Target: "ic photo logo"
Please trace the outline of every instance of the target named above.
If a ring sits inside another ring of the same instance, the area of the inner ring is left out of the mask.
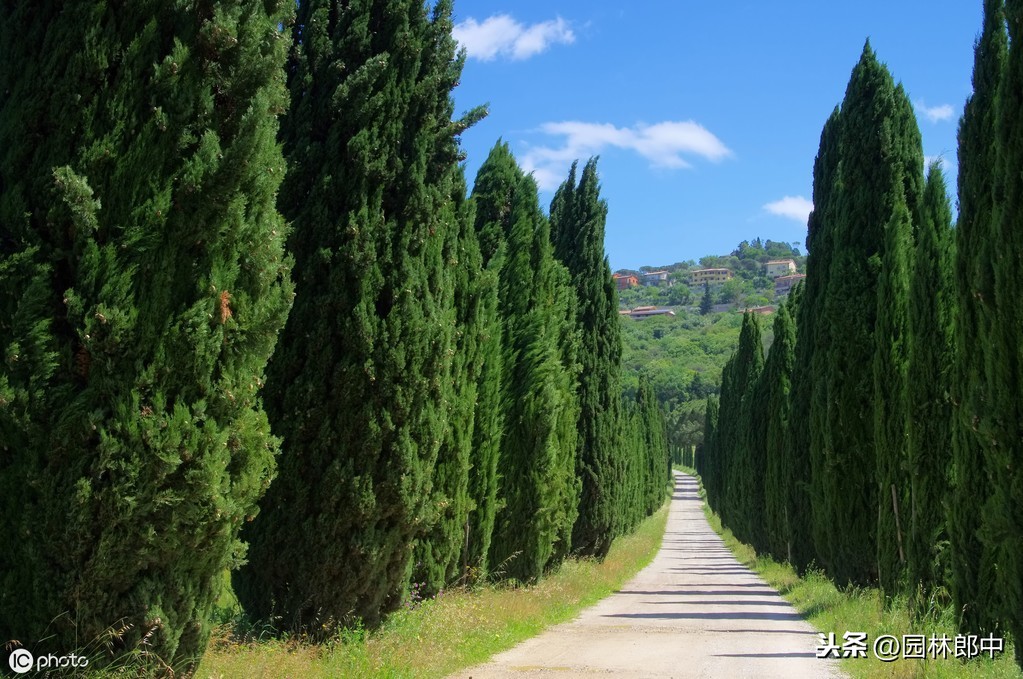
[[[9,655],[9,665],[11,670],[18,674],[23,674],[32,670],[34,665],[34,658],[32,653],[25,649],[16,649]]]
[[[88,666],[88,659],[74,653],[62,656],[58,656],[51,654],[35,657],[29,650],[22,648],[18,648],[9,654],[8,663],[11,670],[17,674],[25,674],[33,670],[38,671],[60,668],[84,668]]]

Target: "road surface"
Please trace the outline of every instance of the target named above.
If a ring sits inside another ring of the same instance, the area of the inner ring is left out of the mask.
[[[575,620],[550,628],[546,632],[494,657],[486,664],[456,673],[453,677],[479,679],[519,677],[706,677],[710,678],[769,677],[842,677],[836,661],[816,659],[817,633],[777,593],[735,559],[704,518],[694,478],[676,473],[676,484],[662,547],[651,564],[618,592],[582,612]]]

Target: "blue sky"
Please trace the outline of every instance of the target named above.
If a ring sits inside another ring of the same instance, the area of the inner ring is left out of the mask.
[[[469,183],[498,137],[507,141],[521,164],[537,178],[545,208],[573,159],[598,155],[603,195],[609,207],[605,246],[613,269],[665,264],[729,252],[743,239],[761,238],[804,243],[805,217],[812,188],[812,166],[824,121],[841,98],[866,38],[913,100],[927,156],[944,158],[950,192],[955,186],[957,124],[971,87],[973,44],[981,26],[982,0],[860,0],[856,2],[778,2],[642,1],[634,3],[564,0],[503,2],[455,0],[456,35],[469,55],[455,98],[458,113],[488,102],[491,115],[463,135]]]

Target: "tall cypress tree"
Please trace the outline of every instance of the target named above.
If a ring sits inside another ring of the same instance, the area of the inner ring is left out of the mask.
[[[816,536],[820,539],[818,553],[838,582],[870,583],[877,577],[876,544],[878,516],[874,393],[872,371],[866,369],[874,357],[879,276],[884,266],[884,229],[892,220],[894,207],[901,199],[911,218],[919,212],[922,156],[915,121],[906,120],[901,89],[897,92],[888,69],[879,62],[867,42],[850,79],[841,109],[839,185],[835,205],[831,265],[822,321],[833,329],[826,355],[826,422],[824,428],[824,465]]]
[[[466,522],[462,559],[463,577],[469,580],[477,579],[487,574],[489,563],[487,558],[492,538],[497,507],[498,465],[504,420],[502,404],[502,384],[504,373],[502,355],[502,337],[498,303],[498,293],[503,255],[503,250],[490,257],[478,282],[480,296],[478,349],[481,363],[478,379],[469,475],[470,510]]]
[[[550,208],[551,236],[557,258],[568,268],[575,289],[581,343],[579,357],[582,368],[579,389],[580,411],[578,422],[579,438],[577,472],[582,482],[582,494],[572,538],[573,551],[603,559],[620,527],[620,517],[616,516],[624,466],[621,445],[621,341],[616,288],[604,250],[604,235],[607,205],[600,197],[595,157],[586,165],[577,185],[575,163],[568,178],[557,191]]]
[[[455,318],[451,271],[457,265],[445,257],[458,233],[459,208],[451,201],[462,190],[457,134],[482,114],[478,110],[453,123],[451,93],[459,78],[463,60],[455,57],[450,2],[439,2],[431,16],[420,2],[372,2],[349,6],[315,0],[299,3],[288,74],[293,106],[283,128],[285,152],[293,167],[282,190],[281,207],[294,226],[289,245],[297,261],[297,302],[268,370],[266,402],[273,426],[285,438],[279,477],[263,501],[261,518],[251,525],[249,565],[235,576],[236,591],[246,610],[259,619],[278,614],[283,628],[296,629],[359,619],[371,626],[401,602],[410,576],[412,544],[429,530],[434,466],[447,434]]]
[[[718,417],[718,399],[708,395],[706,403],[704,423],[704,437],[702,446],[697,450],[695,467],[702,480],[707,497],[708,504],[713,508],[717,508],[717,487],[714,464],[714,460],[717,454],[716,441],[717,433],[716,428]]]
[[[1019,226],[1023,211],[1023,49],[1023,1],[1006,0],[1005,11],[1010,45],[998,105],[998,164],[994,170],[1004,194],[994,231],[994,278],[995,316],[988,342],[991,351],[987,361],[987,382],[990,395],[990,417],[979,426],[990,442],[984,447],[985,467],[990,473],[992,492],[984,506],[982,536],[992,563],[996,564],[995,590],[1001,598],[998,609],[1016,644],[1016,660],[1023,667],[1023,444],[1023,404],[1019,401],[1023,388],[1023,314],[1018,307],[1023,290],[1023,273],[1019,269],[1019,256],[1023,251],[1023,232]]]
[[[669,486],[671,465],[668,450],[666,425],[664,413],[647,378],[642,377],[636,395],[640,418],[641,435],[640,440],[639,460],[643,469],[642,478],[642,494],[638,504],[642,510],[641,516],[649,515],[658,509],[663,504]]]
[[[951,249],[953,236],[951,210],[940,165],[935,163],[929,167],[920,223],[917,230],[909,312],[910,336],[908,379],[909,386],[909,430],[907,467],[910,483],[910,506],[904,530],[908,537],[906,548],[910,585],[920,587],[926,598],[918,603],[922,607],[935,587],[943,584],[945,566],[934,566],[938,558],[937,546],[947,542],[944,502],[949,488],[949,470],[952,461],[950,421],[952,417],[951,404],[948,395],[952,366]]]
[[[20,640],[38,653],[65,653],[123,627],[120,642],[131,649],[147,634],[148,649],[176,669],[186,670],[203,653],[224,570],[238,563],[244,551],[237,532],[271,479],[277,445],[258,400],[264,369],[291,303],[290,264],[283,255],[284,224],[273,203],[285,166],[274,136],[288,97],[279,76],[285,55],[277,26],[288,17],[285,2],[203,3],[198,9],[164,1],[123,8],[107,3],[20,2],[7,5],[0,33],[3,68],[0,77],[0,352],[0,515],[13,537],[0,552],[0,637]]]
[[[908,541],[907,527],[910,516],[909,482],[905,472],[908,454],[908,384],[907,379],[909,343],[908,310],[909,276],[912,222],[901,193],[896,192],[894,209],[884,233],[884,250],[880,257],[882,264],[877,287],[877,319],[874,331],[875,350],[873,363],[874,429],[878,513],[877,534],[877,552],[879,584],[886,595],[892,596],[903,581],[905,570],[905,546]]]
[[[761,446],[763,432],[756,429],[760,419],[758,409],[754,406],[756,385],[763,369],[764,361],[759,317],[748,311],[744,315],[735,361],[728,421],[733,432],[729,437],[731,463],[727,471],[726,502],[728,521],[738,537],[745,542],[753,542],[755,525],[760,523],[753,514],[762,515],[763,481]]]
[[[423,520],[431,528],[417,543],[413,556],[415,563],[412,576],[418,595],[431,597],[458,576],[461,569],[469,513],[474,504],[469,492],[476,410],[481,369],[482,312],[488,282],[483,276],[481,255],[474,225],[473,204],[465,200],[464,181],[453,182],[454,192],[443,220],[454,222],[458,228],[444,254],[444,260],[451,268],[455,322],[451,371],[448,388],[447,430],[439,451],[432,482],[432,496]]]
[[[541,214],[535,182],[520,171],[506,144],[498,142],[480,169],[472,195],[477,205],[476,230],[487,251],[504,253],[500,277],[500,314],[503,324],[503,427],[500,452],[498,500],[503,508],[497,513],[489,557],[490,567],[500,576],[531,582],[568,554],[572,527],[576,517],[579,487],[575,474],[577,404],[577,345],[574,296],[565,268],[554,259],[548,222]]]
[[[960,629],[967,634],[985,634],[995,629],[993,565],[980,540],[981,514],[977,509],[978,499],[992,495],[983,449],[988,444],[981,425],[993,416],[986,374],[990,339],[995,313],[994,262],[1001,245],[996,242],[996,207],[1001,201],[1001,178],[997,171],[997,111],[1008,46],[1002,0],[984,0],[984,29],[975,47],[972,96],[968,99],[959,128],[958,222],[955,234],[956,252],[954,269],[956,316],[954,327],[954,364],[951,395],[954,403],[952,485],[948,520],[952,569],[951,590],[956,610],[961,614]]]
[[[826,476],[826,418],[828,405],[826,371],[826,358],[832,329],[821,320],[829,286],[835,223],[835,203],[840,185],[839,154],[840,110],[836,107],[824,125],[813,172],[813,210],[809,216],[806,244],[808,250],[807,271],[800,304],[796,314],[797,335],[792,396],[791,438],[794,472],[798,478],[794,483],[793,507],[790,516],[793,566],[802,570],[818,559],[816,545],[823,544],[831,528],[821,517]]]
[[[744,316],[737,349],[724,368],[723,372],[715,449],[719,454],[715,472],[718,476],[719,512],[725,522],[745,538],[749,523],[748,512],[750,505],[747,497],[743,497],[753,480],[743,477],[750,467],[746,455],[747,433],[750,427],[750,409],[754,386],[763,366],[763,356],[759,323],[755,315],[748,312]],[[762,482],[762,477],[755,482]]]
[[[762,402],[767,410],[763,434],[765,455],[763,526],[763,535],[759,538],[762,546],[778,559],[792,561],[792,514],[794,510],[792,499],[800,478],[796,473],[789,429],[790,425],[792,378],[795,360],[796,331],[792,311],[797,306],[800,287],[791,293],[787,302],[780,307],[774,321],[774,339],[761,378],[762,387],[759,391]]]

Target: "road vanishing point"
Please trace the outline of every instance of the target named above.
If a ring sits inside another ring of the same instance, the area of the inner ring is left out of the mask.
[[[675,485],[663,543],[654,560],[622,589],[581,613],[576,619],[551,628],[480,665],[451,675],[459,679],[479,679],[535,677],[581,678],[604,677],[643,678],[844,677],[835,659],[817,659],[818,633],[773,588],[736,560],[704,517],[694,477],[675,472]]]

